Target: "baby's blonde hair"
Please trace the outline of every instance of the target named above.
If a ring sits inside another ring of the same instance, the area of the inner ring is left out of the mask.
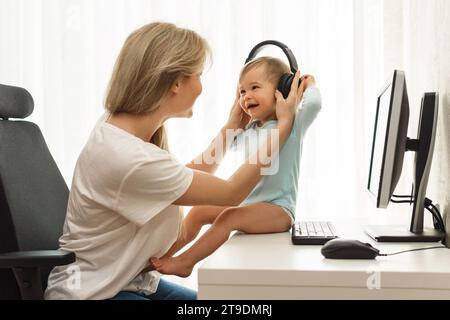
[[[184,77],[190,76],[199,71],[205,63],[207,56],[211,54],[209,46],[205,39],[192,30],[180,28],[171,23],[155,22],[146,25],[131,33],[125,42],[116,62],[106,95],[105,108],[112,114],[124,112],[138,115],[152,112],[159,108],[160,104],[176,81]],[[162,125],[152,137],[150,142],[164,149],[168,150],[167,136]]]
[[[277,87],[279,81],[281,77],[284,73],[291,73],[290,68],[281,60],[277,58],[264,56],[252,60],[246,64],[242,69],[239,76],[239,82],[241,82],[242,78],[250,71],[260,66],[264,66],[267,79]]]

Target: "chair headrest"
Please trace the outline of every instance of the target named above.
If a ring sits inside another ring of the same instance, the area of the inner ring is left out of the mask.
[[[0,118],[6,119],[11,118],[17,118],[22,119],[27,117],[33,112],[34,106],[33,98],[29,92],[23,88],[5,85],[0,84]]]

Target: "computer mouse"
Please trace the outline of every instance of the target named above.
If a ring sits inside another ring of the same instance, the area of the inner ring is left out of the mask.
[[[379,254],[379,250],[375,248],[369,243],[364,243],[358,240],[340,239],[334,239],[329,241],[322,247],[321,252],[324,257],[330,259],[375,259]]]

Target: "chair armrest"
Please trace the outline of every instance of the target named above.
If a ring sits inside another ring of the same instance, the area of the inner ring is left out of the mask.
[[[72,252],[67,252],[60,250],[40,250],[38,251],[25,251],[4,253],[0,254],[0,268],[8,268],[12,269],[20,291],[22,299],[27,300],[42,300],[44,297],[41,282],[41,278],[40,269],[44,267],[51,267],[70,264],[75,261],[75,254]]]
[[[0,254],[0,268],[36,268],[49,267],[69,264],[75,261],[75,254],[72,252],[67,252],[60,250],[41,250],[37,251],[28,251],[14,252],[4,253]]]

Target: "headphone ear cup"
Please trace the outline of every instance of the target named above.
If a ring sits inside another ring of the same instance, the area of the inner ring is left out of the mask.
[[[293,74],[283,74],[280,79],[279,81],[278,88],[277,88],[282,94],[285,99],[288,97],[292,83],[293,80],[295,75]]]

